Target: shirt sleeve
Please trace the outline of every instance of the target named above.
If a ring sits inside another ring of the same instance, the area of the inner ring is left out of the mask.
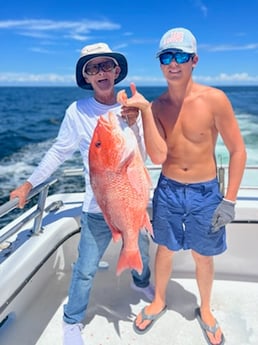
[[[72,155],[78,147],[78,138],[75,124],[73,118],[69,112],[69,107],[65,115],[64,119],[60,127],[58,135],[50,149],[47,152],[41,161],[28,180],[32,185],[34,187],[44,182],[47,178],[51,176],[54,171],[67,159],[72,156]]]

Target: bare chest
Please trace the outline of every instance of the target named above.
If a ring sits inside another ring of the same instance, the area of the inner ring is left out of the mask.
[[[164,129],[166,135],[167,141],[171,143],[176,142],[180,137],[181,141],[183,138],[188,141],[195,143],[206,141],[211,135],[215,129],[214,124],[214,120],[212,114],[206,109],[202,109],[198,107],[192,107],[182,107],[179,112],[171,107],[163,112],[160,120]]]

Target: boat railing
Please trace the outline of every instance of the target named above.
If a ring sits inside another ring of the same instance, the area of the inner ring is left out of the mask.
[[[41,231],[42,223],[43,212],[45,207],[46,199],[48,195],[48,191],[50,186],[57,182],[56,178],[51,177],[43,183],[32,189],[27,197],[26,202],[27,203],[33,198],[38,195],[37,203],[35,209],[20,221],[16,224],[15,224],[3,234],[0,237],[0,245],[17,232],[26,224],[33,219],[33,223],[32,232],[33,234],[37,234]],[[19,206],[19,198],[15,198],[11,200],[0,206],[0,217],[2,217],[7,214],[8,214]]]
[[[27,203],[34,197],[39,194],[38,199],[36,206],[27,216],[23,218],[17,223],[11,226],[4,234],[0,235],[0,249],[2,243],[3,243],[14,234],[19,231],[22,227],[30,221],[33,220],[32,233],[37,234],[41,231],[42,223],[42,219],[49,188],[52,185],[57,182],[57,178],[50,177],[43,183],[36,187],[32,189],[27,198],[26,203]],[[11,200],[0,206],[0,218],[7,214],[8,214],[19,206],[19,202],[18,198],[16,198]],[[222,164],[218,169],[218,177],[221,191],[224,196],[224,194],[227,176],[228,166]],[[72,176],[83,175],[84,172],[83,169],[78,168],[76,169],[67,169],[63,171],[64,176]],[[161,167],[160,165],[146,165],[146,167],[150,173],[154,172],[158,172],[156,179],[159,174]],[[258,170],[258,166],[248,165],[250,166],[246,166],[246,170]],[[257,185],[253,186],[242,186],[239,188],[252,189],[257,189]]]
[[[225,189],[227,178],[228,169],[228,165],[220,165],[217,169],[217,174],[220,187],[220,190],[223,196],[225,193]],[[64,175],[67,176],[72,176],[83,175],[83,169],[68,169],[64,170]],[[158,172],[162,169],[160,165],[153,165],[149,164],[151,165],[146,165],[146,167],[150,173],[153,172]],[[240,189],[256,189],[258,188],[258,184],[256,185],[242,185],[241,184]],[[254,170],[258,171],[258,166],[256,165],[247,165],[245,168],[246,171]]]

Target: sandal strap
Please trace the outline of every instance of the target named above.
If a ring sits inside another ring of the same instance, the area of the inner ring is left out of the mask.
[[[143,321],[146,320],[151,320],[151,321],[155,319],[156,317],[155,315],[151,314],[146,314],[145,312],[145,308],[143,308],[141,312],[141,316]]]
[[[146,314],[145,312],[145,308],[142,309],[141,314],[142,321],[146,320],[150,320],[151,321],[155,320],[160,316],[158,315],[162,314],[165,309],[167,307],[164,307],[164,309],[162,309],[159,313],[155,314]]]
[[[205,323],[201,320],[200,320],[202,323],[203,328],[207,331],[211,333],[215,336],[215,334],[219,328],[220,327],[216,319],[215,320],[215,324],[214,326],[210,326]]]

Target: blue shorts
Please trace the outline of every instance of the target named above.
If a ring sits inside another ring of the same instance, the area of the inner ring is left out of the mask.
[[[168,178],[161,174],[153,197],[153,218],[154,242],[164,246],[173,251],[177,251],[181,249],[192,249],[202,255],[209,256],[220,254],[226,250],[226,236],[225,227],[221,227],[219,231],[215,233],[211,233],[211,222],[214,211],[223,198],[219,190],[219,186],[217,178],[201,183],[196,183],[184,184]]]

